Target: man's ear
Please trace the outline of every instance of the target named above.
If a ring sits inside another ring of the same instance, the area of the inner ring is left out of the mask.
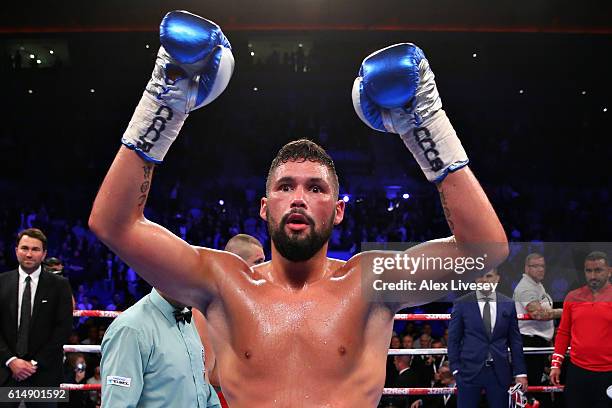
[[[267,197],[262,197],[260,203],[260,216],[263,220],[267,222]]]
[[[344,200],[337,200],[336,204],[335,205],[335,209],[334,226],[339,224],[342,222],[344,215],[345,208],[346,204]]]

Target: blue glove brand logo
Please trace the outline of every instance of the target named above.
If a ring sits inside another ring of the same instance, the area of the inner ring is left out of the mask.
[[[439,157],[439,152],[435,149],[436,145],[432,139],[429,130],[425,127],[418,127],[413,130],[415,139],[418,145],[423,152],[426,159],[431,166],[432,170],[436,172],[444,168],[444,164]]]
[[[167,121],[171,121],[173,116],[173,112],[171,108],[167,106],[160,106],[157,111],[156,114],[147,130],[144,134],[139,136],[139,141],[137,147],[143,152],[148,153],[154,145],[157,140],[159,140],[161,134],[165,129],[165,125]],[[150,133],[154,133],[154,135],[149,141],[145,140]],[[162,116],[163,111],[167,111],[166,117]]]

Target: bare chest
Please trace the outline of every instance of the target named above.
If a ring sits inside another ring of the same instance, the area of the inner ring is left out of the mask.
[[[244,296],[237,296],[226,306],[230,323],[228,327],[233,351],[237,357],[252,368],[268,369],[272,363],[277,368],[285,368],[289,371],[316,368],[317,372],[342,370],[357,360],[364,343],[364,327],[367,321],[368,305],[358,293],[329,285],[322,285],[298,293],[286,291],[277,287],[255,288],[243,292]]]

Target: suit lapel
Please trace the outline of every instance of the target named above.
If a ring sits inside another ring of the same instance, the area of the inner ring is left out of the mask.
[[[8,294],[9,308],[9,314],[11,321],[12,326],[17,330],[17,320],[18,298],[18,294],[19,290],[18,283],[18,278],[19,274],[18,270],[10,271],[7,288],[9,292]]]
[[[501,301],[499,294],[497,294],[496,301],[496,320],[495,325],[493,329],[492,335],[495,335],[499,328],[501,323],[502,310],[502,305],[508,302]]]
[[[486,337],[490,339],[491,337],[491,333],[487,333],[487,331],[484,325],[483,315],[482,314],[480,308],[479,302],[475,292],[474,291],[472,300],[470,303],[474,304],[473,309],[478,317],[478,321],[480,322],[480,326],[482,333],[484,333]]]

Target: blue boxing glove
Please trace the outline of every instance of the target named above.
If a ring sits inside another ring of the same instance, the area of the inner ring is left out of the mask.
[[[410,43],[400,43],[375,52],[364,59],[352,90],[353,105],[359,118],[375,130],[399,134],[403,141],[415,158],[429,181],[438,183],[449,173],[468,165],[468,158],[453,128],[442,107],[442,103],[435,84],[434,75],[421,49]]]
[[[183,11],[174,11],[166,14],[160,25],[160,36],[161,46],[158,52],[154,69],[143,95],[123,136],[122,143],[135,151],[146,160],[156,163],[161,163],[172,143],[176,138],[186,118],[190,112],[210,103],[220,95],[227,86],[233,72],[234,62],[230,44],[218,25],[199,16]]]

